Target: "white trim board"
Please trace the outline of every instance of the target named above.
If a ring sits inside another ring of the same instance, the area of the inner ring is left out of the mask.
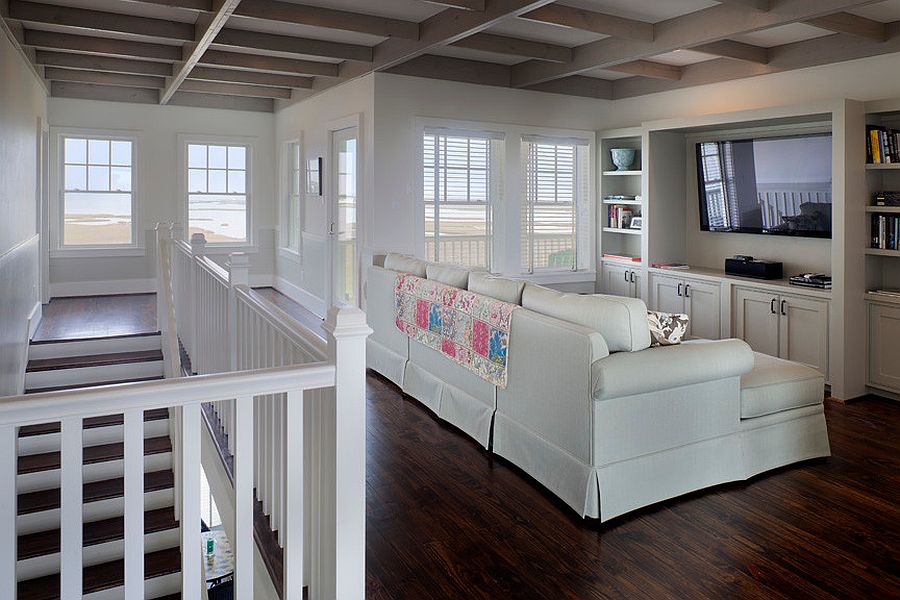
[[[327,307],[324,300],[314,295],[291,283],[282,277],[276,277],[274,288],[320,317],[324,317],[327,311]]]
[[[157,283],[155,278],[148,278],[144,279],[127,279],[69,282],[50,282],[50,298],[61,297],[105,295],[118,294],[151,293],[156,293]]]
[[[42,305],[40,301],[37,301],[34,306],[28,317],[28,337],[29,341],[33,338],[39,326],[42,319]]]

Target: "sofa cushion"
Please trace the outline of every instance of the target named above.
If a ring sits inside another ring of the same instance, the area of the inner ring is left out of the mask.
[[[492,275],[488,272],[476,271],[469,273],[468,286],[468,290],[477,293],[510,303],[514,304],[521,305],[522,301],[522,294],[526,282],[522,280],[513,279]]]
[[[824,398],[824,376],[813,368],[794,362],[773,357],[759,353],[754,353],[754,368],[741,378],[741,418],[746,419],[759,417],[784,411],[822,403]]]
[[[426,275],[428,279],[437,281],[447,285],[462,289],[467,289],[469,278],[469,270],[464,267],[443,263],[428,263],[426,267]]]
[[[581,325],[601,333],[608,345],[610,352],[625,351],[629,352],[642,350],[650,347],[651,341],[646,305],[642,300],[601,294],[591,295],[568,294],[527,282],[522,295],[522,306],[533,311]]]
[[[688,314],[674,313],[670,313],[655,311],[648,311],[648,320],[651,336],[652,346],[664,346],[680,344],[687,331],[689,320]]]
[[[419,277],[426,277],[426,270],[427,262],[408,255],[393,253],[388,253],[384,260],[384,268],[395,271],[401,272],[410,273]]]

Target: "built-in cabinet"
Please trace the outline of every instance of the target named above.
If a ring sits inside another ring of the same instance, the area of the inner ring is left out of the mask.
[[[641,272],[638,268],[606,262],[602,266],[602,293],[633,298],[641,298]]]
[[[769,289],[735,286],[733,294],[732,311],[734,336],[745,341],[756,351],[805,364],[818,370],[828,377],[829,307],[828,300],[789,294],[779,294]]]
[[[650,286],[650,305],[660,311],[672,313],[682,313],[689,315],[688,336],[709,339],[718,339],[722,337],[721,298],[721,286],[718,282],[651,273],[649,278]]]
[[[868,384],[873,387],[896,392],[900,392],[900,304],[893,305],[884,303],[870,302],[868,306]]]

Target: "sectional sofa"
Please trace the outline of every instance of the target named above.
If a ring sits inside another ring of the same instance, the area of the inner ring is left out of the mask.
[[[758,354],[741,340],[691,340],[676,346],[652,347],[644,302],[615,296],[567,294],[522,281],[391,254],[376,257],[367,274],[367,316],[374,333],[368,340],[367,364],[443,419],[457,427],[492,452],[512,462],[559,497],[581,516],[605,521],[641,507],[721,483],[745,479],[774,468],[830,454],[823,408],[824,382],[822,375],[806,366]],[[507,388],[499,389],[435,351],[405,336],[394,323],[394,282],[399,270],[520,305],[512,315]]]

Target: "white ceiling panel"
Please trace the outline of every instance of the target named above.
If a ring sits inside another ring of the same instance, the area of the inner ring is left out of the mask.
[[[718,57],[690,50],[677,50],[665,54],[654,56],[648,60],[674,66],[683,66],[705,62]]]
[[[882,22],[887,22],[900,21],[900,0],[888,0],[886,1],[849,10],[847,12]]]
[[[513,18],[501,22],[488,30],[491,33],[535,41],[560,45],[568,47],[573,47],[608,37],[603,35],[585,31],[522,19]]]
[[[801,23],[794,23],[733,37],[734,40],[764,47],[771,47],[833,35],[832,32]]]
[[[496,63],[508,65],[516,64],[526,60],[528,58],[486,52],[479,50],[450,46],[445,46],[429,51],[430,54],[476,61]]]
[[[416,22],[420,22],[446,9],[447,8],[419,0],[297,0],[294,3],[325,7],[333,9],[393,18]]]
[[[701,10],[720,4],[713,0],[565,0],[559,3],[623,17],[654,23]]]
[[[188,23],[196,23],[198,12],[161,5],[139,2],[128,2],[120,0],[35,0],[36,2],[74,8],[87,9],[133,16],[144,17]]]
[[[239,16],[231,16],[226,27],[235,29],[290,36],[320,40],[369,46],[374,46],[387,38],[366,34],[297,24],[278,21],[265,20]]]

